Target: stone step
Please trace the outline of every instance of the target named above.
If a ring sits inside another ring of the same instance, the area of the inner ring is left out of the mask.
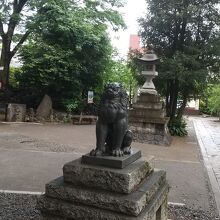
[[[156,109],[158,110],[154,109],[131,109],[129,112],[129,118],[132,117],[147,118],[164,118],[165,116],[165,114],[163,110],[161,109]]]
[[[143,109],[162,109],[162,103],[158,102],[160,103],[152,103],[146,102],[148,103],[142,102],[138,102],[132,105],[133,110],[134,109],[138,109],[136,108]]]
[[[136,132],[136,134],[140,133],[142,135],[152,134],[153,135],[164,135],[166,131],[164,130],[166,129],[164,125],[162,124],[157,124],[150,126],[147,125],[149,124],[145,124],[145,125],[141,127],[142,126],[137,126],[137,123],[136,126],[131,123],[129,127],[129,129],[133,132],[133,136],[134,136]]]
[[[142,127],[144,127],[144,124],[163,124],[163,125],[168,123],[169,119],[169,117],[159,118],[151,118],[135,117],[129,116],[129,125],[130,123],[134,124],[132,123],[137,123],[137,126]]]
[[[61,200],[68,201],[74,203],[97,207],[98,208],[109,210],[122,213],[128,215],[134,216],[138,216],[141,212],[150,202],[150,201],[158,190],[166,183],[166,175],[165,171],[155,170],[150,176],[143,181],[136,191],[130,194],[126,194],[112,193],[107,191],[91,189],[86,188],[79,186],[73,186],[69,184],[64,183],[63,176],[51,182],[46,185],[46,197],[50,197]]]
[[[150,163],[154,157],[149,157],[147,158],[142,158],[127,166],[123,169],[117,169],[104,167],[100,166],[96,166],[84,164],[81,163],[81,158],[68,163],[64,165],[63,169],[64,181],[68,183],[72,183],[74,185],[78,185],[93,188],[106,190],[115,192],[124,193],[129,193],[133,191],[140,183],[146,176],[152,172],[152,168]]]
[[[76,203],[72,203],[65,201],[44,196],[41,197],[38,202],[38,207],[44,215],[44,220],[60,219],[58,218],[62,216],[62,219],[75,220],[83,219],[96,220],[152,220],[156,219],[157,214],[160,220],[167,220],[167,209],[166,211],[167,203],[167,196],[169,188],[167,182],[159,189],[149,203],[140,214],[139,216],[130,216],[116,212],[111,211],[103,209],[99,209],[91,206],[83,205]]]
[[[137,104],[138,102],[151,103],[157,103],[161,102],[160,97],[158,95],[150,94],[141,94],[141,95],[137,97]]]
[[[148,132],[142,131],[137,131],[133,130],[133,137],[134,141],[136,141],[140,143],[145,143],[157,145],[170,146],[170,145],[172,138],[169,133],[165,132],[164,132],[160,134],[157,133],[153,134]]]

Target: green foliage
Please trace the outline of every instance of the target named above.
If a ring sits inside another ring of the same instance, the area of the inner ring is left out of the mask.
[[[137,86],[136,73],[131,67],[130,69],[129,63],[124,60],[118,60],[113,58],[109,64],[106,72],[103,79],[105,84],[109,82],[118,82],[122,84],[124,88],[129,94],[129,102],[131,105],[134,94],[135,96]]]
[[[134,73],[127,63],[123,60],[120,60],[112,59],[110,63],[109,64],[108,69],[104,77],[105,77],[104,79],[105,83],[110,82],[118,82],[122,84],[127,91],[133,90],[136,86],[137,84],[136,80],[134,76]]]
[[[63,119],[63,123],[70,123],[71,121],[69,117],[68,116],[64,116]]]
[[[200,103],[199,108],[200,112],[204,113],[205,114],[211,115],[212,113],[212,112],[208,104],[208,100],[206,101],[200,100]]]
[[[219,113],[220,111],[220,103],[219,99],[220,95],[220,85],[217,80],[215,83],[216,84],[208,84],[208,86],[203,92],[203,94],[200,100],[200,110],[201,112],[206,114],[215,115]]]
[[[84,106],[82,101],[80,100],[66,100],[64,101],[64,105],[66,108],[67,112],[71,113],[75,113],[77,112],[79,113],[83,110]]]
[[[213,87],[210,92],[208,100],[210,109],[211,109],[212,114],[217,113],[219,114],[220,112],[220,84],[218,84],[214,86]]]
[[[21,68],[19,67],[10,67],[10,73],[9,82],[10,86],[14,87],[12,88],[16,88],[20,85],[19,84],[16,79],[16,75],[20,73],[21,72]]]
[[[187,135],[188,133],[186,129],[187,125],[187,123],[183,120],[185,119],[174,119],[170,121],[168,125],[169,130],[171,135],[174,136],[178,136],[182,137]]]
[[[78,110],[78,103],[76,100],[75,102],[67,104],[66,107],[68,112],[74,112],[77,108]]]
[[[100,91],[103,85],[103,79],[111,58],[112,48],[107,33],[107,23],[109,22],[115,27],[122,27],[123,23],[118,12],[110,7],[113,4],[119,3],[119,1],[90,1],[86,0],[83,4],[67,1],[49,0],[51,1],[41,1],[38,6],[37,16],[35,18],[35,32],[31,37],[26,45],[24,46],[20,56],[23,63],[22,72],[16,76],[21,90],[25,94],[24,98],[26,103],[32,101],[34,106],[45,93],[51,96],[55,107],[60,108],[67,108],[73,110],[76,105],[75,100],[81,100],[87,96],[87,91],[91,90],[96,93]],[[69,99],[71,103],[64,103]]]
[[[137,50],[129,50],[128,57],[128,66],[131,70],[136,81],[139,86],[142,86],[146,80],[145,76],[144,76],[141,74],[140,74],[142,70],[142,67],[139,62],[137,58],[139,58],[143,56],[143,53]]]

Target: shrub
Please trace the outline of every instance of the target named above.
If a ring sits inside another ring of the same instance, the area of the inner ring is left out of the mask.
[[[79,113],[83,110],[84,106],[83,102],[80,100],[70,99],[66,99],[63,103],[68,113]]]
[[[205,114],[211,115],[212,113],[212,112],[209,106],[208,107],[208,103],[204,102],[205,101],[200,100],[200,104],[199,108],[200,112],[204,113]]]
[[[169,130],[171,135],[174,136],[180,136],[182,137],[187,135],[188,133],[186,129],[187,123],[186,124],[185,120],[181,119],[175,119],[171,121],[170,121],[168,125]]]

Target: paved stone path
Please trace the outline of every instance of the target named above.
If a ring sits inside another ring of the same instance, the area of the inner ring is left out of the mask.
[[[206,167],[208,172],[209,177],[215,197],[216,202],[219,213],[220,213],[220,122],[216,120],[218,119],[216,118],[200,118],[202,117],[196,118],[196,116],[193,120],[198,140]]]

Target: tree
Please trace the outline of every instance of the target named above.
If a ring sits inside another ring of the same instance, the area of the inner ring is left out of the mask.
[[[0,79],[4,84],[7,88],[9,81],[9,71],[10,63],[13,57],[27,38],[30,33],[30,31],[27,27],[28,18],[32,17],[24,14],[31,8],[31,0],[2,0],[0,7],[0,34],[2,46],[1,51],[0,63],[0,67],[3,67],[3,70],[0,70]],[[12,48],[12,42],[17,43]]]
[[[106,7],[117,1],[99,1],[106,10],[100,9],[99,4],[93,5],[94,1],[85,1],[85,6],[73,4],[69,1],[61,1],[49,0],[43,1],[39,4],[37,13],[35,17],[35,30],[23,48],[20,56],[23,63],[22,70],[17,76],[19,83],[20,92],[23,91],[21,97],[23,97],[25,102],[31,105],[36,104],[45,93],[49,94],[52,98],[57,107],[63,107],[64,104],[73,103],[77,100],[83,99],[86,95],[88,90],[99,91],[103,84],[103,75],[107,70],[106,68],[111,57],[112,48],[106,32],[107,28],[107,22],[111,22],[114,28],[123,26],[123,22],[119,14],[112,9]]]
[[[172,120],[176,117],[181,118],[188,99],[192,96],[196,96],[203,90],[206,85],[208,77],[211,73],[219,73],[219,62],[220,52],[214,49],[219,43],[219,25],[220,17],[218,9],[216,7],[218,0],[152,0],[148,0],[148,11],[146,17],[140,19],[140,31],[144,44],[149,48],[153,48],[158,55],[160,56],[161,60],[159,67],[159,76],[156,80],[156,85],[161,94],[166,97],[166,110],[167,114]],[[183,99],[182,105],[177,112],[177,99]]]
[[[136,91],[137,83],[135,76],[135,72],[130,68],[128,63],[124,60],[122,59],[118,60],[114,58],[109,62],[109,66],[107,69],[106,73],[104,77],[104,81],[105,83],[112,82],[118,82],[122,84],[125,89],[129,94],[129,101],[131,104],[134,95]]]
[[[62,1],[60,0],[49,1],[41,0],[2,0],[0,7],[0,40],[2,44],[1,54],[0,61],[0,66],[4,68],[0,72],[0,79],[5,85],[7,88],[9,81],[9,69],[11,60],[21,47],[33,29],[40,29],[36,26],[37,22],[31,22],[35,20],[36,11],[40,11],[44,4],[51,3],[57,4],[59,5]],[[116,8],[122,6],[121,0],[94,0],[96,1],[86,0],[79,1],[75,0],[68,1],[70,8],[65,9],[69,12],[71,7],[72,10],[76,9],[79,11],[78,14],[85,14],[84,19],[89,19],[93,18],[96,23],[106,23],[107,21],[111,23],[114,29],[117,29],[122,23],[122,19],[115,9]],[[63,2],[63,7],[68,6],[65,0]],[[12,42],[17,44],[13,45],[12,46]]]

